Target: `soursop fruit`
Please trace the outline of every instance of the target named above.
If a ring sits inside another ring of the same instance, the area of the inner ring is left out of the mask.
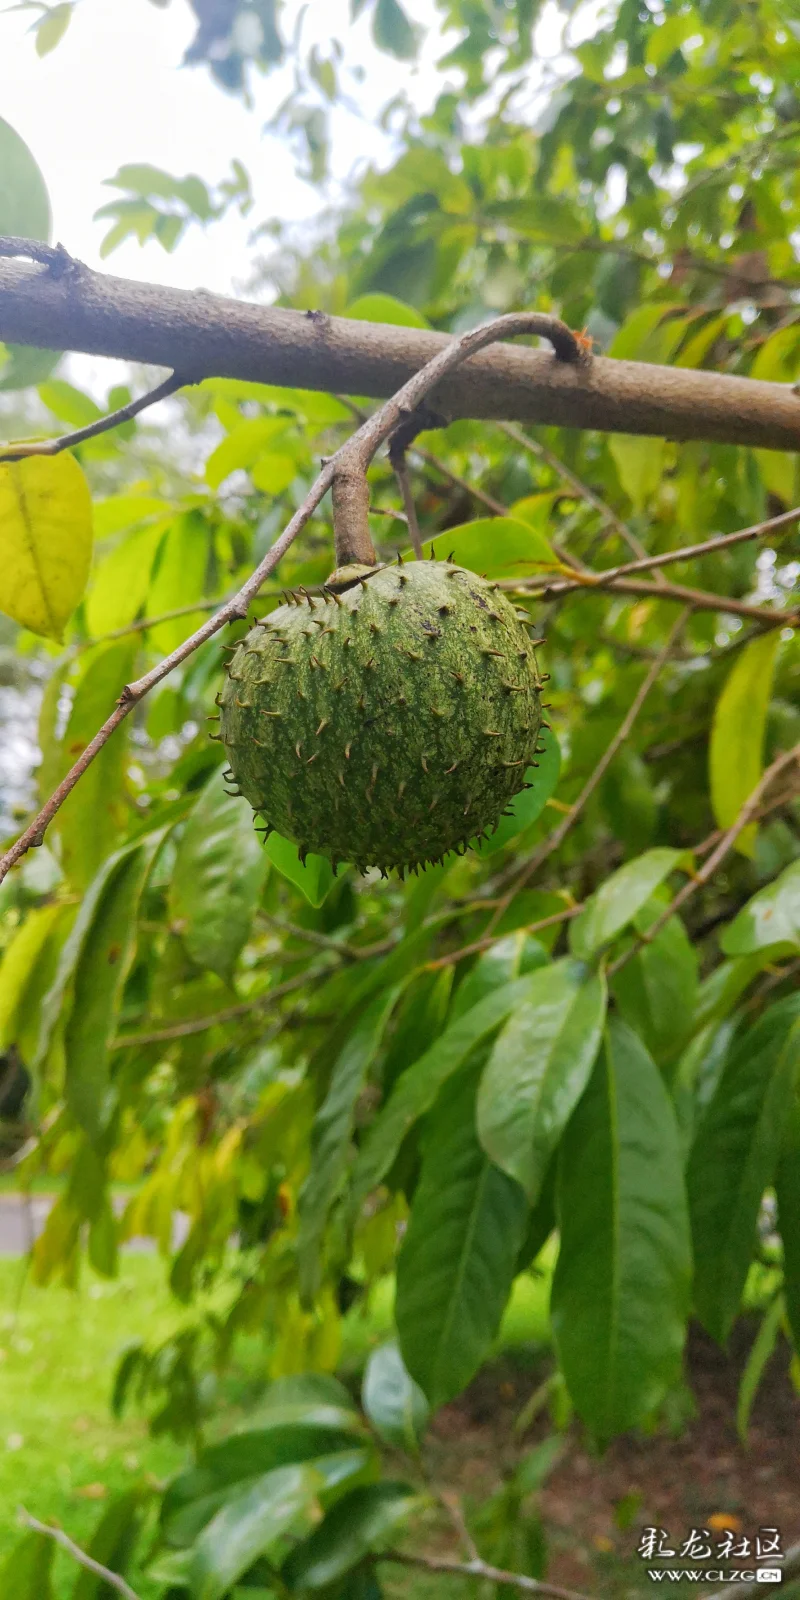
[[[262,819],[265,834],[274,829],[308,852],[366,867],[406,870],[438,859],[495,826],[511,798],[524,786],[526,768],[533,763],[541,724],[540,681],[531,641],[514,607],[497,586],[452,563],[431,560],[371,569],[341,593],[295,596],[252,627],[231,658],[220,705],[220,734],[229,757],[229,775]]]

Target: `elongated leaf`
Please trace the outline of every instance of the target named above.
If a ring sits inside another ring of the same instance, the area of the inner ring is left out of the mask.
[[[731,826],[745,801],[755,788],[762,774],[765,724],[779,639],[778,630],[770,630],[753,639],[738,655],[714,710],[709,752],[711,802],[716,821],[722,829]],[[738,835],[735,848],[749,857],[754,854],[757,825],[753,822]]]
[[[606,985],[603,975],[588,975],[581,964],[565,960],[540,970],[532,978],[527,998],[519,1005],[499,1035],[481,1079],[477,1105],[477,1126],[481,1144],[494,1163],[523,1186],[532,1205],[538,1198],[552,1154],[588,1082],[600,1046],[606,1010]]]
[[[735,1045],[726,1061],[717,1089],[698,1125],[687,1173],[696,1269],[695,1303],[698,1316],[712,1336],[724,1344],[737,1313],[753,1250],[757,1218],[764,1191],[775,1175],[781,1138],[789,1113],[800,1060],[800,995],[775,1004]]]
[[[103,1126],[110,1046],[115,1033],[123,991],[136,949],[136,920],[139,901],[155,854],[165,836],[160,831],[146,838],[136,849],[125,855],[107,882],[86,933],[74,971],[74,996],[72,1012],[64,1036],[66,1063],[66,1099],[74,1115],[90,1136],[98,1133]]]
[[[378,995],[363,1012],[335,1064],[328,1094],[316,1117],[312,1133],[311,1168],[298,1200],[299,1226],[298,1249],[304,1295],[310,1301],[314,1299],[319,1277],[319,1247],[330,1209],[346,1168],[355,1119],[356,1105],[399,993],[398,986]]]
[[[621,1015],[641,1037],[646,1047],[659,1065],[670,1062],[680,1050],[691,1030],[698,989],[698,957],[680,919],[674,915],[651,942],[643,946],[620,970],[612,982],[612,991]],[[643,933],[662,908],[656,902],[635,919],[636,930]]]
[[[254,829],[252,814],[246,803],[226,793],[220,772],[213,772],[190,816],[178,848],[169,889],[169,906],[172,925],[181,934],[189,954],[198,965],[216,972],[224,979],[229,979],[239,954],[249,934],[265,878],[267,861]]]
[[[207,522],[199,511],[190,511],[179,517],[164,537],[147,602],[147,615],[157,616],[182,607],[204,595],[209,549],[209,530]],[[153,647],[166,653],[177,647],[204,619],[206,613],[196,612],[161,623],[150,631],[150,639]]]
[[[86,889],[112,850],[129,815],[123,791],[128,729],[128,723],[116,730],[69,795],[54,823],[62,842],[62,864],[69,879],[78,889]],[[136,653],[136,644],[125,638],[93,652],[78,686],[61,748],[59,778],[85,749],[115,705],[126,682],[132,677]]]
[[[387,51],[401,60],[412,60],[416,53],[416,42],[414,32],[405,12],[397,0],[376,0],[373,21],[373,33],[375,41],[379,48]]]
[[[388,1172],[406,1135],[418,1120],[433,1104],[442,1086],[460,1067],[475,1048],[495,1030],[527,995],[531,979],[527,977],[508,984],[490,994],[445,1030],[429,1051],[402,1075],[388,1103],[369,1132],[354,1167],[352,1190],[352,1206],[354,1211],[359,1207],[365,1196]]]
[[[77,460],[66,452],[54,457],[32,457],[0,466],[0,610],[35,634],[61,641],[65,624],[84,595],[92,554],[92,515],[90,490]]]
[[[691,1256],[688,1216],[675,1116],[658,1070],[637,1038],[623,1022],[611,1022],[593,1077],[566,1131],[559,1157],[558,1204],[561,1244],[553,1285],[551,1316],[560,1360],[576,1410],[601,1442],[647,1418],[679,1373],[689,1299]]]
[[[784,1294],[788,1321],[796,1351],[800,1352],[800,1102],[796,1094],[783,1132],[775,1183],[778,1212],[778,1224],[783,1246]]]
[[[429,1408],[425,1395],[406,1370],[398,1344],[390,1342],[373,1351],[367,1364],[362,1391],[362,1401],[365,1412],[376,1431],[385,1442],[410,1452],[417,1451],[429,1417]]]
[[[125,626],[138,615],[149,589],[152,565],[164,530],[163,521],[139,529],[127,535],[97,566],[86,602],[86,624],[90,634],[100,636]]]
[[[312,1590],[325,1588],[350,1572],[371,1552],[385,1548],[401,1526],[425,1502],[405,1484],[386,1481],[355,1489],[338,1501],[319,1528],[295,1551],[284,1566],[282,1574],[292,1590]]]
[[[46,241],[51,237],[51,208],[44,177],[28,146],[6,121],[0,117],[0,234]],[[10,345],[5,347],[6,361],[0,373],[0,391],[8,391],[36,383],[47,377],[59,360],[61,354],[27,345]]]
[[[115,1498],[105,1510],[88,1546],[88,1554],[109,1569],[121,1575],[126,1573],[141,1527],[141,1514],[148,1492],[134,1489]],[[105,1600],[104,1591],[108,1592],[107,1585],[95,1574],[85,1568],[78,1573],[70,1600]]]
[[[642,510],[658,487],[663,474],[664,441],[632,435],[614,434],[609,438],[609,449],[614,461],[622,487],[637,510]]]
[[[737,1402],[736,1419],[737,1433],[742,1444],[747,1446],[750,1415],[765,1368],[775,1348],[785,1308],[782,1295],[777,1295],[765,1313],[758,1333],[751,1348],[740,1383]]]
[[[312,1466],[295,1466],[280,1468],[263,1476],[241,1494],[226,1504],[208,1524],[195,1546],[190,1568],[190,1591],[195,1600],[220,1600],[260,1556],[268,1555],[279,1539],[289,1533],[306,1532],[318,1513],[316,1497],[324,1482]]]
[[[667,848],[657,848],[648,851],[626,864],[611,876],[587,902],[584,911],[570,925],[569,939],[571,951],[581,959],[587,960],[624,929],[651,897],[656,889],[676,867],[682,855],[680,851]]]
[[[63,910],[61,905],[53,904],[31,912],[8,946],[0,964],[0,1050],[14,1041],[18,1016],[36,968],[42,957],[44,947]]]
[[[511,517],[481,518],[449,529],[445,533],[423,543],[423,555],[428,559],[433,549],[440,557],[451,554],[456,563],[472,571],[485,572],[489,577],[521,575],[542,569],[559,570],[561,565],[546,537],[528,522]],[[409,558],[413,559],[412,551],[407,551]]]
[[[510,982],[546,963],[547,958],[536,940],[530,938],[520,929],[498,940],[479,956],[474,965],[460,983],[453,999],[449,1021],[453,1023],[489,995]]]
[[[777,945],[785,947],[786,953],[800,948],[800,861],[795,861],[772,882],[754,896],[723,931],[720,941],[724,954],[732,956],[746,955]]]
[[[396,1318],[403,1362],[434,1408],[459,1394],[476,1372],[496,1336],[513,1281],[517,1258],[526,1230],[528,1209],[522,1188],[491,1162],[478,1142],[475,1128],[476,1074],[470,1071],[438,1102],[430,1121],[420,1177],[414,1195],[410,1222],[398,1261]]]
[[[52,1539],[35,1532],[26,1533],[15,1545],[0,1570],[0,1593],[16,1600],[53,1600],[52,1569],[55,1547]]]
[[[336,881],[336,875],[328,859],[311,853],[306,857],[305,862],[301,863],[297,846],[276,832],[272,832],[266,839],[265,852],[279,872],[299,889],[310,904],[317,907],[322,904]]]

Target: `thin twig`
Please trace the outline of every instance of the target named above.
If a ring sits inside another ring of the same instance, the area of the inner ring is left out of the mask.
[[[468,1563],[462,1563],[449,1558],[418,1556],[392,1551],[379,1555],[377,1559],[433,1572],[487,1581],[511,1587],[527,1594],[550,1597],[554,1600],[590,1600],[586,1595],[543,1581],[497,1568],[481,1560],[473,1560]]]
[[[692,546],[675,549],[618,566],[599,575],[601,582],[669,564],[692,560],[754,539],[778,536],[790,531],[800,520],[800,508],[796,508],[775,517],[726,535],[717,536]],[[597,581],[594,574],[591,581]]]
[[[196,1018],[147,1033],[123,1034],[111,1041],[110,1049],[138,1047],[154,1043],[166,1043],[176,1039],[197,1034],[267,1007],[280,998],[327,974],[330,969],[316,967],[290,979],[272,989],[249,1000],[201,1018]]]
[[[614,530],[639,558],[646,558],[647,552],[637,537],[618,514],[546,446],[528,436],[512,423],[501,422],[497,425],[502,432],[519,446],[546,463],[572,490],[575,496],[590,505],[602,518],[605,524]]]
[[[481,953],[495,944],[506,935],[494,935],[484,937],[446,955],[425,963],[426,970],[435,970],[452,965],[473,954]],[[577,916],[583,909],[583,904],[577,904],[532,923],[522,925],[513,931],[532,935],[549,927],[560,924]],[[506,901],[499,901],[497,909],[502,913],[506,908]],[[494,926],[494,917],[490,926]]]
[[[419,560],[423,558],[422,542],[406,456],[403,454],[396,457],[392,462],[400,489],[404,505],[409,537],[415,556]]]
[[[508,508],[485,491],[474,485],[456,473],[426,448],[414,443],[413,452],[425,462],[446,478],[456,487],[466,493],[495,515],[508,516]]]
[[[643,945],[651,943],[667,922],[685,903],[693,895],[711,879],[745,827],[752,822],[759,811],[761,799],[775,778],[795,762],[800,762],[800,741],[788,751],[782,754],[766,769],[758,783],[742,806],[734,822],[722,836],[717,845],[698,872],[688,879],[669,905],[645,933],[638,936],[637,940],[609,969],[609,977],[627,963]]]
[[[554,598],[567,595],[616,592],[678,603],[695,609],[750,618],[769,628],[795,625],[800,615],[800,606],[787,610],[776,610],[733,599],[726,596],[663,581],[660,585],[641,579],[583,572],[579,578],[544,581],[540,578],[499,580],[499,588],[517,593],[524,598]]]
[[[21,441],[0,452],[0,463],[10,463],[33,457],[51,457],[112,429],[133,418],[143,410],[161,401],[192,382],[191,378],[173,373],[158,386],[137,399],[81,428],[57,438],[45,440]]]
[[[19,1507],[18,1517],[23,1526],[50,1539],[63,1549],[82,1567],[98,1577],[124,1597],[124,1600],[140,1600],[140,1598],[121,1576],[98,1562],[80,1547],[61,1529],[42,1522],[28,1513],[25,1508]]]
[[[676,621],[658,657],[651,665],[624,719],[574,803],[554,830],[545,839],[525,864],[507,893],[499,903],[488,925],[487,934],[491,933],[515,896],[549,856],[559,849],[566,836],[578,819],[617,753],[630,734],[646,698],[670,657],[672,649],[688,619],[690,612],[688,607]]]

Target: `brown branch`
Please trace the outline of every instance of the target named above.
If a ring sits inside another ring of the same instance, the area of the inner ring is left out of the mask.
[[[163,1043],[197,1034],[267,1007],[277,1000],[324,975],[331,969],[317,967],[303,973],[254,998],[205,1017],[192,1019],[149,1032],[121,1035],[111,1041],[110,1048],[115,1050],[157,1043]]]
[[[377,1556],[378,1561],[404,1565],[432,1572],[487,1581],[514,1588],[525,1594],[550,1597],[554,1600],[589,1600],[586,1595],[543,1581],[497,1568],[481,1560],[473,1560],[465,1564],[449,1558],[420,1556],[390,1551]]]
[[[653,556],[645,556],[638,561],[620,565],[599,575],[599,580],[603,582],[669,564],[692,560],[754,539],[778,536],[790,531],[800,520],[800,508],[795,508],[773,518],[726,535],[717,536],[692,546],[678,548]],[[597,581],[594,574],[590,582]]]
[[[471,483],[456,473],[425,447],[415,444],[412,452],[447,479],[455,487],[466,493],[495,515],[508,516],[508,508],[485,491]]]
[[[758,783],[742,806],[733,824],[724,833],[714,849],[698,872],[688,879],[665,910],[644,934],[639,935],[635,944],[608,969],[610,977],[633,957],[643,945],[651,943],[667,922],[693,895],[709,881],[731,850],[742,831],[758,814],[762,798],[774,780],[795,762],[800,763],[800,742],[783,753],[766,769]]]
[[[144,284],[94,272],[30,241],[12,241],[8,253],[38,257],[37,261],[0,260],[0,340],[115,357],[179,370],[198,378],[215,375],[318,390],[379,397],[390,395],[450,342],[448,335],[414,328],[379,325],[234,301],[215,295]],[[588,377],[542,351],[501,347],[484,353],[464,371],[437,384],[436,405],[451,417],[491,418],[699,440],[715,440],[780,450],[795,450],[800,442],[800,400],[788,385],[699,370],[595,357]]]
[[[19,1520],[23,1526],[50,1539],[67,1552],[81,1567],[97,1576],[127,1600],[139,1600],[139,1597],[121,1576],[100,1563],[77,1545],[62,1529],[40,1521],[28,1513],[24,1508],[20,1507],[18,1513]]]
[[[682,585],[665,582],[659,585],[642,579],[607,576],[600,574],[582,575],[580,579],[558,579],[548,582],[533,578],[526,580],[501,580],[498,587],[516,592],[524,597],[547,598],[590,593],[616,592],[678,603],[696,610],[702,610],[750,618],[769,628],[796,625],[800,611],[800,606],[787,610],[772,609]]]
[[[425,963],[425,970],[434,970],[453,965],[470,955],[480,953],[496,944],[504,935],[494,935],[484,937],[445,955]],[[531,935],[549,927],[560,924],[578,915],[583,909],[583,904],[578,904],[558,913],[554,913],[535,922],[523,925],[515,931]],[[499,901],[498,906],[500,914],[507,908],[507,901]],[[496,919],[492,918],[492,926]]]
[[[405,510],[405,514],[410,542],[416,558],[419,560],[423,557],[422,542],[410,478],[407,459],[404,453],[397,456],[393,463],[395,473],[401,493]]]
[[[36,456],[51,457],[113,429],[138,415],[142,411],[173,394],[192,380],[173,373],[157,387],[125,405],[85,426],[58,438],[17,442],[0,452],[0,463],[13,462]]]
[[[511,888],[498,904],[488,925],[487,933],[491,933],[513,899],[548,857],[558,850],[598,786],[615,756],[630,734],[645,700],[671,655],[672,649],[688,619],[690,612],[687,608],[677,619],[658,657],[651,665],[624,719],[577,798],[556,828],[542,842],[516,876]]]
[[[638,557],[645,557],[647,552],[637,537],[618,514],[546,446],[530,438],[512,424],[500,422],[499,426],[501,431],[515,443],[546,463],[553,471],[557,473],[572,491],[576,498],[581,499],[591,506],[602,518],[604,523],[612,529]]]

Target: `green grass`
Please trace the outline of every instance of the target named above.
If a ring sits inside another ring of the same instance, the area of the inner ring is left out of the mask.
[[[25,1262],[12,1258],[0,1259],[0,1563],[17,1539],[16,1506],[23,1505],[38,1518],[54,1518],[85,1548],[108,1500],[146,1475],[165,1479],[184,1460],[184,1452],[168,1441],[149,1439],[144,1421],[134,1414],[116,1423],[109,1413],[109,1397],[118,1351],[130,1339],[146,1336],[150,1340],[165,1336],[181,1317],[166,1289],[164,1267],[155,1255],[124,1255],[118,1279],[106,1281],[86,1272],[77,1293],[58,1287],[36,1288],[25,1275]],[[67,1600],[78,1570],[66,1555],[57,1554],[55,1592],[58,1600]],[[144,1600],[159,1592],[137,1576],[136,1587]]]

